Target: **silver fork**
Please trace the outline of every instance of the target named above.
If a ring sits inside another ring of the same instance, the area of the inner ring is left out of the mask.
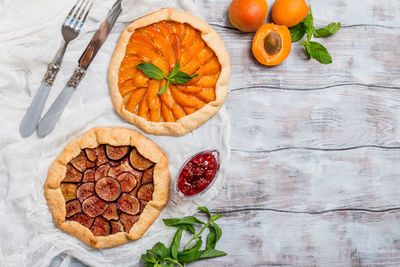
[[[76,4],[72,8],[66,17],[62,26],[61,32],[64,40],[56,55],[48,66],[48,69],[35,96],[22,121],[20,127],[20,132],[23,138],[31,135],[35,130],[39,120],[49,93],[51,87],[60,69],[61,63],[68,45],[70,41],[74,40],[78,36],[92,6],[92,3],[88,0],[77,0]]]

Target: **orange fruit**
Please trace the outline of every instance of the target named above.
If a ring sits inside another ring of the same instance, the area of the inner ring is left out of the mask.
[[[268,13],[268,5],[266,0],[232,0],[229,10],[229,19],[232,25],[238,29],[245,32],[254,32],[265,23]]]
[[[303,20],[307,16],[309,12],[309,8],[305,1],[306,0],[276,0],[272,8],[272,18],[273,22],[279,25],[283,25],[289,27],[295,26]]]

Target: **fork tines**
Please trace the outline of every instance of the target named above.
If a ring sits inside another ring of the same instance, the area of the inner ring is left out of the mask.
[[[71,28],[75,31],[78,32],[80,31],[84,23],[93,4],[91,1],[87,0],[78,0],[71,10],[68,14],[64,22],[64,26]],[[83,16],[83,20],[81,20],[82,18]]]

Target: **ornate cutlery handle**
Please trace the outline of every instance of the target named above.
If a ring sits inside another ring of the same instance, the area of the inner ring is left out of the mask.
[[[47,135],[52,132],[63,111],[71,98],[76,88],[81,80],[84,76],[86,72],[82,67],[77,67],[74,72],[74,73],[69,80],[66,87],[64,88],[50,108],[39,123],[38,128],[38,136],[43,137]]]

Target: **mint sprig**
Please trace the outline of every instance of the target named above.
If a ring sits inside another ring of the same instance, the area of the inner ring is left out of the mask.
[[[168,266],[172,267],[176,265],[182,267],[186,266],[187,263],[201,259],[208,258],[218,257],[227,255],[227,253],[215,249],[216,244],[222,235],[222,231],[215,221],[221,217],[221,216],[218,212],[213,215],[211,213],[206,207],[198,207],[198,210],[208,215],[208,221],[204,222],[193,216],[188,216],[183,218],[163,219],[165,225],[178,228],[173,238],[170,246],[166,247],[163,243],[159,242],[154,245],[152,249],[147,250],[146,253],[141,255],[142,259],[148,267],[163,266]],[[184,230],[192,236],[181,251],[179,250]],[[203,244],[202,235],[206,228],[209,230],[205,249],[201,249]],[[196,233],[195,226],[202,226],[201,230]],[[193,242],[195,245],[190,246]]]
[[[341,23],[331,23],[326,26],[322,28],[316,29],[314,26],[314,20],[312,10],[310,5],[310,12],[306,18],[301,22],[293,27],[289,28],[291,35],[292,43],[297,42],[303,39],[306,34],[307,40],[301,42],[305,49],[305,53],[308,58],[312,58],[323,64],[329,64],[333,62],[332,58],[330,54],[326,48],[321,44],[317,42],[311,41],[312,37],[319,38],[326,37],[331,35],[337,32],[341,27]]]
[[[196,74],[192,76],[184,72],[180,71],[179,72],[180,66],[180,64],[178,60],[171,72],[167,75],[165,75],[163,71],[155,65],[151,63],[144,62],[139,64],[137,67],[146,75],[150,78],[158,80],[166,79],[167,83],[159,90],[158,95],[159,95],[163,94],[168,87],[170,83],[175,84],[183,84],[187,82],[188,82],[195,77],[199,76],[200,75]]]

